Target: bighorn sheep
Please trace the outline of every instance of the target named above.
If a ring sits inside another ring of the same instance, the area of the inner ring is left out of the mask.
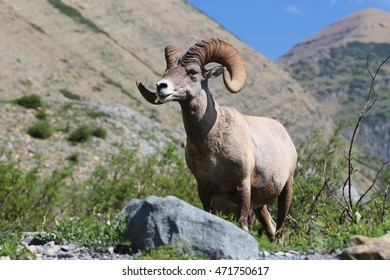
[[[246,70],[242,57],[233,46],[219,39],[212,38],[198,42],[185,53],[180,46],[170,45],[165,48],[166,69],[162,79],[157,84],[156,92],[149,91],[140,82],[136,81],[138,89],[144,98],[152,104],[157,105],[176,100],[181,106],[184,125],[187,136],[186,151],[185,155],[187,164],[196,179],[200,198],[205,211],[215,212],[214,198],[222,198],[235,204],[237,211],[236,215],[242,229],[248,230],[248,217],[252,208],[262,224],[269,239],[274,241],[276,233],[282,235],[292,196],[293,176],[297,159],[295,147],[286,130],[278,121],[268,118],[241,115],[235,108],[217,105],[208,89],[208,79],[217,77],[223,73],[223,80],[226,87],[231,93],[236,93],[243,88],[246,78]],[[276,225],[265,206],[278,197],[278,215]],[[207,70],[205,66],[211,62],[222,64]]]

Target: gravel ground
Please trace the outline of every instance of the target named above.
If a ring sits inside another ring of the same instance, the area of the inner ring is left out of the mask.
[[[132,255],[128,254],[118,254],[112,246],[108,248],[100,251],[94,251],[85,247],[80,246],[73,244],[57,244],[54,240],[48,241],[43,241],[28,235],[22,243],[29,251],[35,255],[37,260],[127,260],[136,258],[139,254]],[[330,254],[310,253],[303,253],[294,251],[278,252],[269,252],[265,251],[260,253],[259,260],[335,260],[340,252]],[[6,257],[0,257],[0,260],[9,260],[9,257],[5,256]]]

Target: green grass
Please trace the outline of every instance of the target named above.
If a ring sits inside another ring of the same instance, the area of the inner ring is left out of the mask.
[[[161,246],[153,250],[147,250],[135,259],[138,260],[205,260],[210,259],[204,256],[193,254],[195,253],[185,253],[178,251],[178,249],[170,245],[164,245],[166,246]]]
[[[174,144],[170,144],[155,154],[146,155],[140,154],[138,147],[127,149],[122,148],[117,154],[113,154],[107,164],[98,166],[95,170],[85,181],[75,183],[72,179],[72,165],[69,169],[55,171],[51,176],[43,178],[40,174],[40,165],[29,171],[20,168],[18,162],[0,162],[0,229],[3,234],[31,231],[42,231],[55,233],[61,243],[76,243],[95,250],[106,250],[111,246],[127,251],[130,245],[121,237],[123,219],[116,217],[121,209],[133,198],[143,199],[150,195],[166,196],[174,195],[200,208],[201,204],[196,189],[196,184],[185,163],[182,150]],[[390,231],[389,202],[383,201],[383,196],[378,196],[365,205],[354,206],[354,211],[360,214],[361,219],[353,219],[347,216],[345,210],[331,195],[331,191],[339,187],[343,181],[345,168],[344,149],[346,144],[339,135],[340,129],[328,137],[316,132],[304,143],[298,146],[299,162],[295,178],[294,195],[284,238],[275,243],[269,242],[265,235],[257,233],[261,224],[255,219],[251,219],[250,232],[259,242],[261,250],[266,250],[270,252],[284,250],[329,252],[343,248],[349,244],[350,237],[354,235],[380,236]],[[173,247],[168,246],[152,250],[148,250],[140,255],[138,259],[202,259],[202,257],[179,252]],[[30,258],[28,252],[19,250],[20,240],[0,236],[0,253],[18,259]],[[276,205],[269,205],[271,215],[276,218]],[[378,187],[383,186],[390,175],[385,176],[378,183]]]

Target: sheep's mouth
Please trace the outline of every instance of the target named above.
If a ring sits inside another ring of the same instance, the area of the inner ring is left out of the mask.
[[[169,101],[170,101],[170,97],[174,94],[172,93],[159,93],[161,94],[156,94],[157,98],[156,97],[155,103],[162,102],[160,103],[165,103]]]

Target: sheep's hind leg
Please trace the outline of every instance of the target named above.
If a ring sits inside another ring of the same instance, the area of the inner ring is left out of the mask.
[[[250,213],[251,211],[250,205],[251,197],[251,192],[250,183],[249,179],[244,179],[242,183],[238,188],[238,192],[237,211],[236,217],[240,223],[240,227],[245,231],[249,231],[248,226]]]
[[[264,206],[257,208],[254,211],[256,216],[259,220],[264,228],[267,236],[270,241],[275,241],[276,224],[273,220],[265,204]]]
[[[282,237],[284,233],[285,221],[286,217],[287,217],[291,202],[292,198],[293,190],[293,175],[291,175],[278,198],[278,214],[277,225],[276,229],[277,235],[278,238]]]

